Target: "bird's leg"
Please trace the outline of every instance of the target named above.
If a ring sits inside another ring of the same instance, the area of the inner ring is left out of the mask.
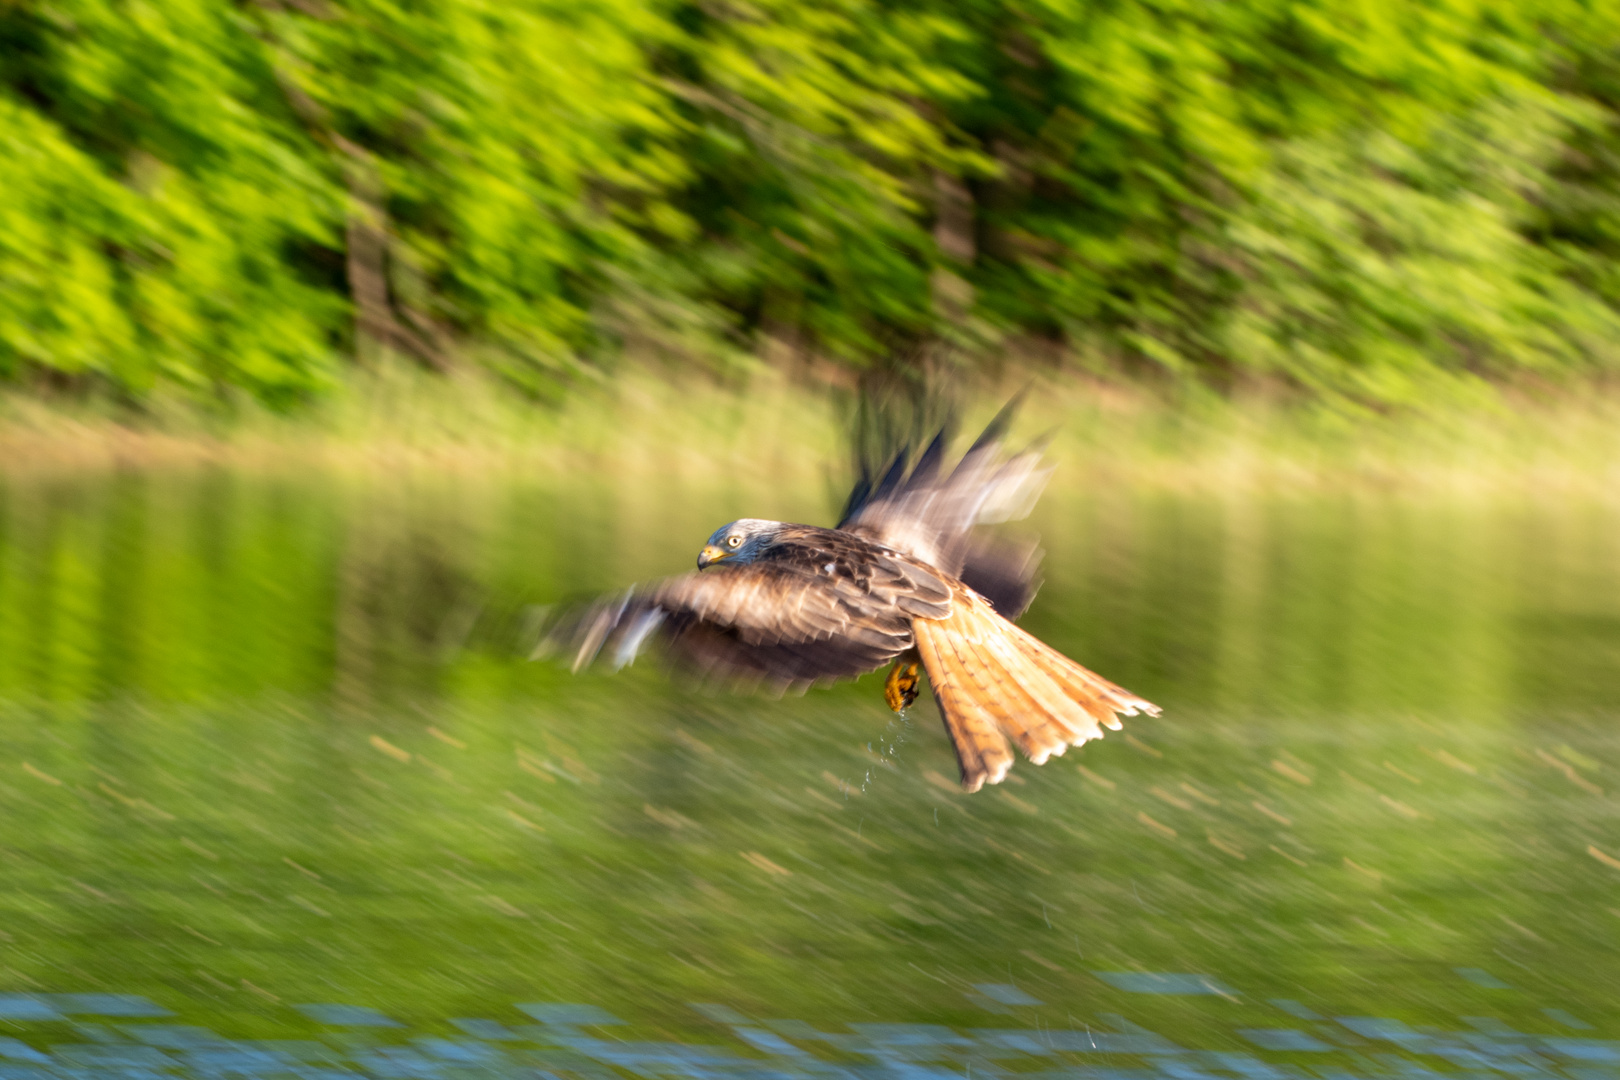
[[[899,713],[911,706],[918,695],[920,681],[919,664],[902,659],[896,662],[891,669],[886,680],[884,691],[886,702],[893,712]]]

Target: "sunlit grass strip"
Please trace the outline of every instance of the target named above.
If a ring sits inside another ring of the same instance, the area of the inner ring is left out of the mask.
[[[204,412],[191,399],[156,399],[135,417],[99,405],[52,402],[18,392],[0,396],[0,473],[217,465],[256,471],[325,471],[363,475],[400,473],[590,475],[596,483],[650,476],[705,478],[744,488],[812,490],[836,502],[848,480],[850,391],[806,384],[766,370],[741,387],[642,369],[629,370],[609,385],[582,388],[561,407],[536,406],[490,377],[447,378],[393,369],[355,377],[345,392],[299,413],[279,414],[239,401],[226,414]],[[1031,387],[1015,430],[1027,438],[1049,436],[1055,489],[1124,487],[1217,493],[1352,488],[1383,492],[1575,494],[1611,499],[1620,490],[1620,389],[1590,384],[1527,403],[1505,392],[1393,415],[1351,414],[1325,407],[1195,396],[1174,401],[1147,389],[1064,374],[1025,374],[961,391],[963,438],[1022,387]]]

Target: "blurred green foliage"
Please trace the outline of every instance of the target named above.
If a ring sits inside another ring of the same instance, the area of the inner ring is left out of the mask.
[[[631,341],[698,363],[724,363],[774,340],[862,370],[982,357],[1029,338],[1058,342],[1086,361],[1227,385],[1259,378],[1375,405],[1408,403],[1479,376],[1613,367],[1620,328],[1620,80],[1617,3],[1348,0],[829,0],[591,0],[587,3],[382,0],[4,0],[0,20],[0,377],[105,387],[136,397],[159,381],[285,403],[322,393],[349,363],[392,350],[439,368],[477,363],[540,395]]]

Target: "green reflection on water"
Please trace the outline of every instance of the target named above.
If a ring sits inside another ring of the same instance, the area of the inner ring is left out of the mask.
[[[1498,1015],[1529,1031],[1557,1028],[1539,1009],[1565,1007],[1600,1025],[1620,1020],[1620,872],[1598,856],[1620,859],[1614,702],[1620,682],[1620,578],[1614,513],[1601,507],[1345,495],[1230,498],[1068,490],[1051,493],[1035,521],[1048,547],[1047,583],[1025,625],[1070,654],[1165,707],[1167,713],[971,798],[950,791],[955,764],[927,701],[903,725],[883,709],[878,679],[782,701],[719,697],[671,685],[652,668],[576,678],[516,654],[534,605],[683,569],[714,525],[745,512],[824,521],[820,493],[664,488],[650,492],[586,479],[518,482],[135,472],[0,484],[0,803],[5,815],[0,989],[140,992],[245,1034],[286,1023],[274,1002],[359,1001],[421,1026],[532,1000],[584,1000],[652,1025],[690,1026],[689,1001],[723,1001],[754,1015],[986,1025],[988,1009],[1061,1028],[1114,1012],[1203,1046],[1242,1045],[1234,1029],[1277,1025],[1268,998],[1294,998],[1330,1015],[1379,1014],[1427,1024]],[[1205,973],[1235,991],[1231,997],[1130,994],[1093,972]],[[1016,984],[1042,1006],[1001,1005],[972,990],[977,983]]]

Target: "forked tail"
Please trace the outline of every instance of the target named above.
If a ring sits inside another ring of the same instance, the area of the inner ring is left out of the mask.
[[[1102,736],[1102,726],[1117,730],[1122,726],[1117,715],[1159,714],[1159,708],[1094,674],[996,614],[988,602],[964,586],[954,589],[950,616],[939,620],[916,618],[911,626],[945,724],[957,754],[963,787],[971,793],[986,783],[1000,783],[1013,762],[1007,736],[1037,765],[1068,748]]]

